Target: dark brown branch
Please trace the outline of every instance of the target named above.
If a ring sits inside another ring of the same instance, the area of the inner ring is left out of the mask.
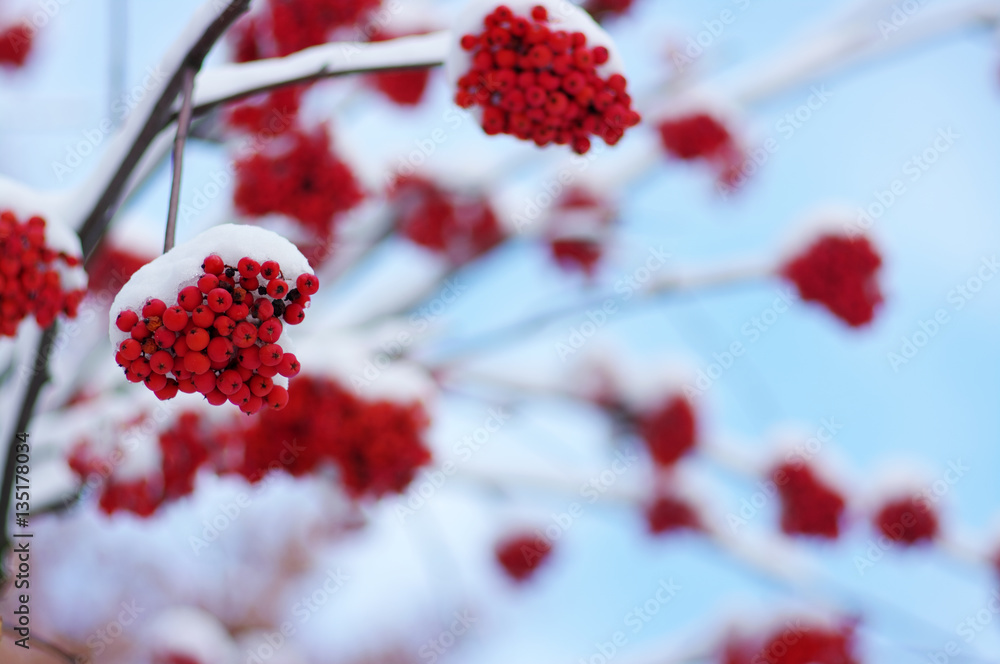
[[[248,9],[250,0],[230,0],[227,7],[210,25],[190,49],[178,68],[171,74],[168,82],[147,118],[135,141],[130,147],[105,188],[89,212],[81,227],[80,234],[84,257],[88,259],[101,238],[120,203],[129,179],[143,155],[161,130],[170,123],[175,114],[174,105],[183,85],[184,73],[189,68],[200,69],[205,56],[234,21]]]
[[[183,164],[184,149],[191,122],[192,112],[192,96],[196,71],[192,66],[184,70],[182,93],[182,101],[174,147],[173,158],[173,173],[164,244],[164,254],[174,247],[176,232],[176,223],[178,211]]]
[[[18,437],[18,433],[29,433],[27,429],[33,413],[36,402],[43,386],[49,380],[48,361],[56,335],[57,323],[53,324],[45,330],[40,338],[31,372],[30,381],[22,401],[16,422],[7,447],[2,482],[0,486],[0,578],[6,578],[6,569],[1,564],[10,545],[9,524],[9,513],[12,500],[15,471],[16,450],[20,441]]]

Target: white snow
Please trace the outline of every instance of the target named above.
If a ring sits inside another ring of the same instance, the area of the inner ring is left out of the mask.
[[[217,254],[229,265],[235,267],[241,258],[248,256],[261,263],[268,260],[278,261],[286,281],[292,284],[301,273],[314,274],[307,260],[291,242],[271,231],[252,226],[225,224],[210,229],[155,259],[135,272],[115,298],[109,313],[109,333],[112,343],[116,346],[129,337],[128,333],[120,331],[115,324],[118,314],[126,308],[138,312],[149,298],[159,298],[172,307],[180,289],[195,284],[204,273],[201,266],[207,256]],[[282,335],[283,348],[288,326],[284,326],[286,330]]]

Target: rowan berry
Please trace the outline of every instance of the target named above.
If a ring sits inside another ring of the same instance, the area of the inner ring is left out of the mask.
[[[229,369],[219,374],[216,383],[218,390],[227,396],[234,394],[245,381],[236,370]]]
[[[283,328],[282,323],[276,318],[270,318],[263,321],[260,325],[258,333],[258,338],[267,343],[274,343],[280,338]]]
[[[264,399],[265,402],[268,407],[274,410],[281,410],[288,404],[289,396],[287,389],[281,386],[274,386],[272,389]]]
[[[211,391],[205,395],[206,400],[213,406],[219,406],[225,404],[227,401],[227,396],[223,394],[223,393],[216,389]]]
[[[184,329],[187,324],[189,316],[188,312],[180,306],[175,305],[165,310],[162,316],[162,322],[167,329],[174,332],[178,332]]]
[[[197,286],[201,293],[206,294],[219,286],[220,280],[219,276],[212,274],[206,274],[198,279]]]
[[[152,369],[155,373],[166,374],[173,370],[174,362],[174,356],[166,350],[158,350],[151,356],[149,361]]]
[[[180,307],[187,311],[192,311],[203,302],[203,294],[197,286],[189,286],[180,291],[177,298],[177,302]]]
[[[242,366],[252,370],[256,369],[261,366],[260,347],[255,345],[251,345],[238,351],[237,356],[238,363]]]
[[[207,274],[218,275],[222,274],[226,267],[222,258],[214,254],[207,257],[206,258],[201,267]]]
[[[231,340],[224,337],[217,337],[209,341],[206,351],[210,360],[214,363],[222,363],[224,367],[232,358],[235,354],[235,347]]]
[[[260,271],[260,276],[269,281],[276,278],[280,275],[280,266],[276,261],[270,260],[261,264]]]
[[[118,314],[116,321],[116,325],[119,330],[123,332],[130,332],[131,330],[138,321],[138,316],[134,311],[128,310],[124,310]]]
[[[166,304],[162,301],[158,299],[149,299],[142,308],[142,316],[145,318],[149,318],[155,316],[161,316],[166,309]]]
[[[261,265],[257,262],[245,256],[238,261],[238,269],[242,277],[246,279],[254,278],[260,273]]]
[[[273,380],[270,378],[259,375],[252,377],[248,384],[252,392],[255,396],[262,397],[266,396],[270,392],[273,387]]]
[[[211,362],[206,354],[201,352],[197,352],[192,349],[184,356],[184,368],[196,375],[200,374],[204,374],[210,370]]]
[[[147,388],[154,392],[162,390],[168,385],[168,380],[165,375],[157,373],[149,373],[144,379]]]
[[[188,348],[193,351],[202,351],[208,346],[210,339],[210,335],[206,329],[199,327],[194,327],[186,333],[186,340]]]
[[[275,367],[279,365],[283,356],[283,352],[280,346],[272,342],[260,347],[260,360],[262,365]]]
[[[245,320],[236,324],[234,329],[232,338],[235,345],[240,348],[246,348],[251,346],[256,342],[258,333],[257,328],[252,324]]]
[[[223,315],[216,318],[213,324],[214,328],[219,335],[223,337],[229,337],[233,332],[235,328],[235,321],[227,315]]]
[[[123,358],[130,362],[135,360],[142,354],[141,344],[134,339],[127,339],[119,344],[119,350]]]
[[[192,324],[192,327],[207,328],[213,325],[216,317],[215,313],[208,307],[204,305],[200,305],[192,311],[190,320]]]
[[[278,370],[281,376],[290,378],[296,376],[299,372],[301,367],[294,353],[284,353],[281,361],[278,366]]]

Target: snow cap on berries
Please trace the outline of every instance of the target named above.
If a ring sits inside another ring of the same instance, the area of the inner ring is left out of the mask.
[[[287,379],[298,372],[298,363],[283,332],[286,326],[299,324],[319,284],[305,257],[289,242],[271,231],[245,226],[226,225],[211,229],[140,268],[115,298],[110,313],[110,335],[116,350],[116,360],[130,382],[142,382],[161,399],[171,399],[179,392],[200,392],[215,406],[229,401],[250,415],[265,406],[280,410],[287,402]]]
[[[453,27],[456,40],[446,59],[445,70],[460,107],[473,109],[487,135],[509,134],[543,147],[550,144],[569,145],[580,155],[590,150],[592,136],[602,138],[608,145],[618,144],[627,129],[640,123],[640,115],[633,110],[622,63],[612,39],[585,11],[570,3],[551,0],[516,0],[500,4],[492,0],[475,1],[459,16]]]
[[[861,327],[871,323],[883,299],[878,279],[883,257],[869,238],[854,231],[855,217],[846,211],[837,208],[820,212],[797,234],[779,270],[781,275],[794,284],[803,300],[820,303],[832,313],[852,327]]]

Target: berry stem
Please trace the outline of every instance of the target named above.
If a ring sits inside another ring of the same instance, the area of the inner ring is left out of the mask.
[[[15,462],[17,446],[21,441],[18,437],[18,433],[26,433],[38,398],[44,384],[49,380],[48,361],[56,336],[57,324],[53,323],[42,334],[35,354],[30,381],[23,397],[14,429],[10,433],[10,440],[6,449],[3,476],[0,486],[0,562],[10,547],[9,522],[9,512],[12,499],[15,474]],[[6,579],[7,570],[0,564],[0,582]]]
[[[184,149],[192,117],[192,96],[196,71],[195,67],[189,67],[184,70],[182,89],[182,103],[174,146],[173,159],[173,172],[169,205],[164,244],[164,253],[170,251],[175,244],[176,224],[182,175]]]

